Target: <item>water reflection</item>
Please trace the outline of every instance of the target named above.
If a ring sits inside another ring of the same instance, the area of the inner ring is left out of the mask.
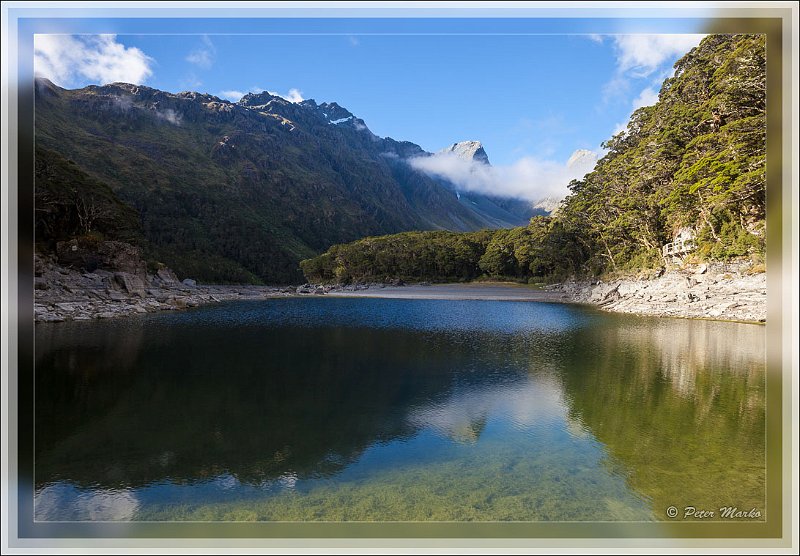
[[[46,486],[37,492],[35,508],[35,520],[40,521],[56,520],[65,521],[128,521],[134,517],[139,506],[139,502],[135,494],[127,490],[103,489],[92,491],[83,491],[67,483],[58,483]]]
[[[36,519],[102,520],[155,519],[375,519],[536,520],[661,519],[666,504],[764,506],[764,344],[762,327],[700,321],[644,319],[587,312],[573,307],[532,303],[350,299],[304,299],[235,304],[176,314],[112,322],[36,326]]]
[[[508,380],[481,388],[456,386],[445,399],[428,403],[410,410],[408,420],[415,429],[430,428],[446,437],[461,442],[475,443],[486,425],[487,419],[491,418],[505,421],[513,428],[524,431],[537,427],[546,427],[563,420],[566,413],[559,384],[552,377],[540,377],[535,374],[514,376],[515,380]]]
[[[656,515],[662,518],[669,505],[714,508],[731,505],[764,509],[765,460],[764,329],[758,326],[705,321],[663,320],[608,317],[609,325],[578,337],[577,352],[595,352],[596,358],[570,357],[562,374],[572,417],[586,424],[598,440],[604,443],[613,457],[612,464],[627,475],[631,487],[651,498]]]

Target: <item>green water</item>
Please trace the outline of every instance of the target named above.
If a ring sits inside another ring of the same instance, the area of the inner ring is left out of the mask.
[[[530,302],[299,298],[225,304],[178,313],[112,321],[36,325],[35,515],[38,520],[505,521],[645,521],[666,519],[667,506],[756,508],[765,515],[764,327],[753,325],[604,314],[574,306]]]

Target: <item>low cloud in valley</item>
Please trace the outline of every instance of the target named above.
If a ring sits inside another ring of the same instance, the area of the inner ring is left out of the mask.
[[[440,153],[430,156],[413,158],[408,161],[411,166],[432,176],[449,180],[462,190],[501,197],[518,198],[536,202],[545,198],[563,198],[569,191],[567,186],[571,180],[580,178],[593,169],[597,159],[596,153],[586,150],[579,150],[566,162],[539,159],[532,157],[525,157],[508,166],[492,166],[479,162],[464,159],[453,153]]]

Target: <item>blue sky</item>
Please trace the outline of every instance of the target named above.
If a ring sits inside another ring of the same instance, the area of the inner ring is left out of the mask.
[[[195,90],[233,99],[250,90],[268,90],[295,100],[335,101],[365,120],[374,134],[417,143],[431,152],[461,140],[481,140],[493,165],[511,167],[525,160],[562,166],[577,148],[601,152],[600,143],[622,128],[635,107],[654,103],[662,80],[671,74],[673,63],[700,41],[702,35],[662,34],[595,34],[483,35],[467,34],[401,35],[359,33],[326,35],[170,34],[62,35],[37,36],[34,49],[35,71],[68,88],[113,81],[133,82],[172,92]]]

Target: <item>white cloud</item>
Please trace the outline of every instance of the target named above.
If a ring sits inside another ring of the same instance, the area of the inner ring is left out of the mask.
[[[627,121],[625,122],[621,122],[616,124],[614,129],[612,133],[612,136],[616,136],[618,134],[627,130]]]
[[[508,166],[491,166],[470,160],[466,160],[452,153],[438,153],[432,156],[411,158],[408,162],[411,166],[430,175],[447,179],[464,191],[472,191],[495,196],[517,198],[536,201],[549,197],[561,199],[568,193],[567,185],[571,180],[581,178],[592,169],[596,160],[596,156],[577,157],[579,162],[571,164],[525,157]]]
[[[219,97],[229,100],[232,102],[238,102],[246,93],[241,91],[235,90],[227,90],[221,91],[218,94]]]
[[[211,40],[208,36],[205,35],[201,38],[204,46],[194,50],[188,54],[185,60],[201,68],[206,69],[211,68],[214,62],[216,53],[216,48]]]
[[[76,85],[82,80],[88,80],[101,84],[116,82],[124,82],[141,85],[152,74],[151,66],[155,61],[136,47],[127,47],[116,41],[116,35],[103,35],[81,36],[35,34],[34,39],[34,75],[48,78],[59,86],[68,87]]]
[[[278,96],[290,102],[294,103],[298,103],[303,101],[302,91],[295,88],[291,88],[287,94],[283,94],[271,91],[268,91],[270,95]]]
[[[155,115],[160,119],[162,119],[174,125],[180,125],[182,120],[182,115],[171,109],[166,109],[164,110],[156,110]]]
[[[630,96],[633,83],[648,84],[631,102],[631,113],[641,107],[655,104],[658,100],[658,92],[664,79],[675,73],[671,68],[674,60],[686,54],[700,43],[706,34],[665,34],[659,35],[622,34],[600,37],[603,41],[606,37],[613,41],[616,58],[616,69],[614,74],[603,87],[603,104],[610,101],[627,102]],[[626,130],[628,122],[616,124],[613,135]],[[598,40],[593,36],[588,36],[592,40]]]
[[[631,115],[638,109],[645,106],[651,106],[657,103],[659,99],[659,94],[655,84],[642,90],[638,96],[631,102]],[[612,134],[612,136],[627,130],[627,122],[617,123]],[[630,120],[630,115],[627,119]]]
[[[630,72],[639,77],[644,77],[650,75],[666,61],[685,54],[700,43],[706,35],[700,34],[660,34],[658,35],[614,35],[613,39],[617,56],[617,63],[620,73]]]
[[[635,98],[632,103],[632,110],[634,111],[641,107],[646,106],[650,106],[655,105],[659,98],[659,92],[652,87],[648,87],[641,91],[638,97]]]

